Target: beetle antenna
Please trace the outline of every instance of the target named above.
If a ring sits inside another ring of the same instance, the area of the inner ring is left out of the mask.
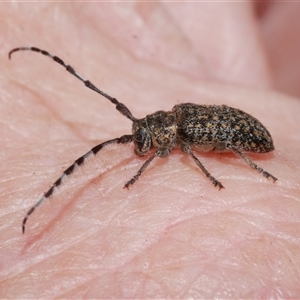
[[[34,47],[19,47],[11,50],[8,55],[10,60],[11,58],[12,53],[19,51],[26,51],[26,50],[40,53],[46,56],[51,58],[56,62],[61,65],[65,67],[67,71],[84,83],[85,86],[106,98],[112,103],[115,105],[117,110],[126,117],[132,121],[136,121],[137,120],[132,114],[128,108],[122,103],[119,102],[116,98],[112,97],[96,87],[95,85],[90,82],[92,81],[87,80],[82,77],[76,72],[74,68],[69,65],[66,64],[63,60],[56,56],[51,54],[47,51]]]
[[[93,155],[97,155],[103,148],[112,144],[127,144],[132,142],[133,140],[133,136],[131,135],[124,135],[119,138],[112,139],[97,145],[85,154],[80,157],[74,161],[74,163],[67,168],[62,174],[53,184],[50,188],[39,200],[35,205],[33,205],[27,213],[23,220],[22,227],[22,231],[24,235],[25,231],[25,226],[28,219],[30,215],[34,212],[36,208],[42,204],[45,200],[52,196],[54,192],[62,183],[64,179],[72,174],[76,168],[81,166],[86,160],[89,156]]]

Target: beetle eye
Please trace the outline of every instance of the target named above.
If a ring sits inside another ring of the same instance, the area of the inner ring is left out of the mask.
[[[135,137],[135,140],[138,142],[142,142],[143,137],[142,134],[138,133]]]
[[[134,138],[136,142],[141,143],[144,141],[145,137],[145,130],[143,129],[141,129],[137,132],[136,133]]]

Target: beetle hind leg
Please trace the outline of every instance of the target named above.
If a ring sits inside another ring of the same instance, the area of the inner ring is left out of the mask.
[[[260,174],[261,172],[263,176],[269,179],[270,177],[273,181],[273,182],[277,181],[277,178],[268,172],[264,170],[264,169],[260,167],[256,164],[248,157],[242,152],[237,149],[233,147],[229,148],[238,156],[244,160],[251,168],[259,172]]]

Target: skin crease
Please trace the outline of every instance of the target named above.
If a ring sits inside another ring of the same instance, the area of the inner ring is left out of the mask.
[[[285,12],[293,10],[287,4],[279,9],[276,4],[256,7],[249,3],[196,3],[183,5],[178,3],[76,4],[25,4],[14,3],[1,6],[1,97],[1,167],[0,298],[265,298],[297,298],[300,294],[300,240],[299,143],[299,100],[275,90],[281,90],[299,97],[297,88],[278,83],[285,69],[280,66],[280,55],[288,57],[290,50],[282,48],[282,53],[270,46],[275,44],[276,30],[271,31],[275,13],[286,15],[280,30],[291,20]],[[259,119],[272,134],[276,150],[270,154],[250,156],[256,163],[279,179],[275,184],[254,171],[232,154],[196,153],[202,163],[226,188],[219,192],[188,157],[177,150],[168,158],[155,160],[130,190],[123,190],[123,186],[135,173],[146,159],[134,156],[132,145],[110,147],[88,162],[69,179],[55,195],[36,210],[28,220],[25,235],[21,235],[21,222],[27,211],[74,160],[100,142],[131,133],[131,123],[117,112],[109,101],[89,90],[50,59],[32,52],[16,52],[10,62],[7,57],[8,50],[21,46],[37,46],[59,56],[97,86],[127,105],[135,117],[140,118],[157,110],[171,110],[174,105],[183,102],[203,104],[224,104],[244,110]]]

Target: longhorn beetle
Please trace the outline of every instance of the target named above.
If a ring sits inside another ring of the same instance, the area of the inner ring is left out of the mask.
[[[176,146],[189,155],[214,186],[220,189],[224,188],[222,184],[211,175],[195,155],[193,150],[222,152],[231,151],[241,158],[252,168],[256,170],[267,178],[271,178],[274,182],[278,179],[257,165],[243,152],[264,153],[274,150],[272,137],[265,127],[255,118],[241,110],[222,105],[199,105],[191,103],[176,104],[171,111],[157,111],[141,119],[135,118],[127,107],[116,99],[99,89],[93,84],[79,75],[73,68],[58,57],[36,47],[20,47],[9,51],[9,60],[14,52],[26,50],[37,52],[51,58],[56,62],[66,68],[67,71],[84,83],[86,87],[101,95],[114,104],[119,112],[132,121],[132,134],[126,135],[106,141],[97,145],[85,154],[77,159],[71,166],[67,168],[51,187],[27,213],[23,219],[22,230],[24,234],[26,222],[35,209],[51,196],[56,188],[61,185],[64,178],[72,174],[75,168],[83,164],[88,156],[95,155],[106,146],[113,144],[127,144],[133,142],[135,154],[139,156],[145,156],[154,148],[155,150],[131,179],[125,184],[124,189],[134,184],[149,165],[156,157],[167,157]]]

